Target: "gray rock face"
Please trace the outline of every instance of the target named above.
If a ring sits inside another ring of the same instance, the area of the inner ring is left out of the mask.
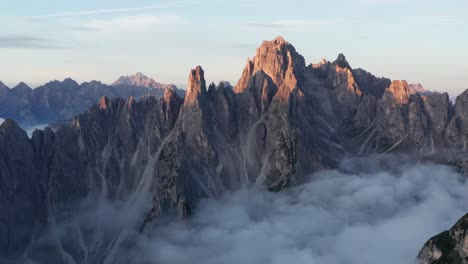
[[[44,190],[42,184],[46,182],[37,167],[39,160],[35,159],[34,152],[34,148],[25,132],[15,123],[11,120],[6,120],[0,127],[0,165],[0,207],[2,211],[0,218],[0,255],[4,256],[11,252],[20,252],[25,249],[32,236],[32,231],[36,222],[44,221],[46,207],[42,198]]]
[[[391,80],[386,78],[381,78],[373,76],[372,74],[362,69],[358,68],[359,69],[353,69],[353,73],[358,84],[362,91],[367,94],[372,95],[377,98],[382,96],[386,89],[390,86],[391,82]]]
[[[467,235],[468,227],[468,215],[464,215],[450,230],[441,233],[428,240],[418,255],[419,263],[424,264],[447,264],[455,263],[464,264],[468,263],[468,239]]]
[[[19,256],[25,254],[32,256],[39,251],[29,237],[45,227],[52,227],[76,208],[76,204],[91,197],[104,197],[131,207],[142,203],[146,209],[144,214],[135,216],[141,231],[145,230],[164,215],[173,214],[182,218],[190,215],[202,197],[218,197],[226,191],[238,189],[246,185],[261,185],[275,192],[304,182],[307,176],[318,170],[336,167],[345,155],[363,155],[401,151],[428,154],[449,146],[453,154],[450,159],[462,156],[466,149],[465,98],[468,92],[461,95],[453,108],[447,94],[411,95],[406,81],[391,82],[360,70],[353,70],[342,54],[334,61],[306,66],[304,59],[291,44],[279,37],[271,41],[265,41],[257,50],[255,57],[248,61],[239,81],[235,87],[223,83],[207,86],[201,66],[190,71],[186,95],[183,100],[174,89],[165,89],[161,98],[147,97],[141,100],[101,98],[98,103],[74,118],[71,125],[52,130],[36,131],[31,139],[10,119],[0,127],[0,178],[2,182],[0,204],[6,213],[0,217],[1,249],[4,255]],[[76,241],[59,241],[53,248],[57,250],[67,246],[67,254],[57,254],[59,259],[68,254],[79,263],[84,260],[83,244],[90,246],[86,249],[88,262],[113,263],[128,234],[124,232],[119,234],[110,234],[103,239],[87,238],[80,244]],[[71,80],[65,85],[71,89],[98,91],[99,83],[82,84],[79,89]],[[144,201],[148,194],[152,196],[151,201]],[[55,89],[52,83],[46,89]]]

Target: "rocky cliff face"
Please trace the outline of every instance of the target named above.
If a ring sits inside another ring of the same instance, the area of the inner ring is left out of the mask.
[[[402,151],[427,155],[448,147],[454,154],[445,159],[461,157],[466,149],[465,102],[465,91],[452,108],[447,94],[411,95],[407,82],[378,78],[362,70],[353,70],[342,54],[333,62],[326,61],[307,66],[304,59],[291,44],[279,37],[261,44],[253,58],[248,60],[239,82],[234,88],[224,83],[206,85],[203,69],[199,66],[190,71],[185,99],[181,98],[173,89],[165,89],[162,98],[148,97],[138,101],[133,98],[111,100],[104,96],[98,103],[73,119],[72,125],[62,127],[55,132],[49,129],[35,132],[30,140],[12,120],[7,120],[0,128],[0,143],[7,147],[0,149],[0,168],[2,184],[0,203],[2,207],[25,209],[9,211],[1,216],[0,240],[2,254],[14,256],[37,256],[38,246],[32,237],[40,228],[53,226],[76,208],[76,204],[92,196],[119,201],[130,207],[145,204],[145,213],[136,216],[140,231],[148,228],[163,215],[173,214],[182,218],[191,214],[200,199],[206,197],[218,197],[225,192],[251,185],[260,185],[276,192],[304,182],[310,173],[327,168],[335,168],[345,155],[362,155]],[[91,259],[101,262],[113,262],[129,235],[125,230],[104,239],[91,238],[73,242],[58,239],[52,248],[59,249],[58,259],[70,257],[80,262]],[[147,195],[152,195],[151,201],[144,200]],[[70,89],[78,89],[70,82]],[[83,87],[98,85],[89,83]]]
[[[468,214],[460,219],[450,230],[441,233],[429,239],[421,250],[418,256],[420,264],[442,264],[457,263],[464,264],[468,263],[468,239],[467,235],[468,229]]]
[[[159,97],[163,96],[165,90],[170,89],[175,91],[182,97],[184,92],[173,85],[166,85],[158,83],[141,74],[129,80],[123,79],[110,86],[94,81],[80,85],[71,79],[66,79],[61,82],[57,81],[53,81],[31,90],[24,82],[11,89],[0,83],[0,117],[13,119],[24,127],[44,124],[58,120],[68,120],[87,109],[95,103],[97,103],[100,97],[105,96],[109,98],[128,98],[131,96],[138,98],[148,95],[153,95]]]

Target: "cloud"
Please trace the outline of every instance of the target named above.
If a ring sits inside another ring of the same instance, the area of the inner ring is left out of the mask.
[[[322,26],[327,25],[334,25],[339,24],[346,23],[347,20],[343,19],[320,20],[307,20],[309,19],[303,20],[299,19],[297,20],[280,20],[276,21],[258,22],[252,22],[245,24],[249,27],[270,28],[276,28],[299,27]]]
[[[399,4],[404,3],[409,1],[407,0],[359,0],[358,3],[359,4],[367,6],[373,6],[390,5]]]
[[[17,49],[62,49],[66,47],[57,45],[51,40],[46,38],[28,35],[0,35],[0,48]]]
[[[333,264],[414,263],[418,252],[428,238],[449,227],[468,210],[468,186],[457,173],[444,166],[426,164],[412,165],[406,163],[381,161],[352,160],[340,171],[327,171],[317,174],[310,183],[283,193],[271,193],[255,189],[243,190],[218,200],[205,200],[200,206],[191,222],[180,224],[175,223],[157,228],[150,238],[141,242],[137,256],[145,256],[144,262],[183,264],[197,262],[210,264],[259,263],[322,263]]]
[[[98,29],[96,28],[84,26],[65,26],[64,28],[65,30],[80,31],[88,31],[86,32],[94,31],[98,31]]]
[[[82,11],[67,12],[47,14],[43,15],[35,16],[30,18],[42,18],[63,17],[72,16],[91,15],[95,14],[116,13],[136,11],[150,10],[159,9],[167,9],[179,7],[183,6],[188,1],[180,1],[158,5],[139,7],[123,8],[105,9],[94,10]]]
[[[109,19],[96,19],[87,24],[86,27],[93,28],[100,31],[113,31],[115,30],[120,31],[124,30],[139,31],[158,26],[163,25],[172,25],[177,24],[182,22],[181,18],[174,16],[167,16],[145,15],[139,15],[135,16],[126,16]]]
[[[109,202],[89,199],[74,211],[78,213],[69,217],[69,221],[50,226],[48,235],[41,238],[31,245],[27,256],[42,263],[52,263],[57,252],[53,248],[59,248],[59,255],[73,257],[77,263],[107,263],[170,263],[175,264],[202,263],[211,264],[218,263],[229,264],[286,263],[305,264],[324,263],[331,264],[348,263],[353,264],[396,263],[405,264],[414,263],[418,252],[428,238],[450,227],[457,219],[468,211],[468,183],[449,167],[425,163],[418,163],[405,158],[383,157],[375,159],[354,159],[345,161],[340,169],[324,171],[314,175],[309,183],[281,193],[271,193],[257,186],[226,194],[218,200],[206,199],[198,205],[192,218],[183,222],[169,218],[161,219],[153,231],[146,234],[138,233],[137,228],[152,199],[143,196],[135,203]]]

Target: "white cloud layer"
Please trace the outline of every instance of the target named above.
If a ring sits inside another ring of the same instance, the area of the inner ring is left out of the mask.
[[[200,203],[191,219],[183,222],[167,219],[158,219],[159,224],[153,231],[143,235],[138,233],[135,227],[140,227],[142,218],[148,210],[149,198],[138,199],[141,203],[126,203],[122,206],[106,202],[98,203],[93,198],[73,212],[81,212],[68,222],[50,227],[51,232],[31,246],[27,255],[30,261],[50,262],[59,261],[52,256],[56,251],[46,249],[58,245],[60,262],[75,255],[75,263],[160,263],[183,264],[195,263],[214,264],[256,264],[260,263],[279,264],[289,263],[300,264],[376,264],[407,264],[416,262],[416,256],[426,240],[454,224],[456,220],[468,211],[468,185],[461,175],[446,166],[417,163],[405,158],[384,158],[372,159],[355,159],[344,162],[340,170],[323,171],[313,177],[311,183],[280,193],[272,193],[254,187],[229,194],[217,200],[206,199]]]
[[[419,250],[427,239],[450,226],[468,210],[468,186],[465,181],[461,182],[460,176],[446,167],[437,165],[401,165],[397,162],[384,169],[373,161],[360,160],[346,165],[352,174],[333,171],[321,172],[310,184],[282,193],[271,193],[254,189],[241,191],[217,201],[207,200],[203,202],[192,221],[186,224],[172,224],[168,227],[162,227],[148,240],[141,243],[146,262],[169,263],[247,263],[293,263],[298,264],[325,263],[329,264],[350,263],[360,264],[389,263],[414,263]]]

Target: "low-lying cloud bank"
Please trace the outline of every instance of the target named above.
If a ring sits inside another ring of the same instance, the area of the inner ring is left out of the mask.
[[[192,220],[184,224],[173,224],[158,228],[150,238],[140,243],[139,253],[149,263],[278,263],[329,263],[370,263],[414,263],[419,250],[429,237],[450,227],[462,215],[468,211],[468,184],[450,168],[438,165],[405,163],[401,160],[363,160],[345,161],[342,171],[325,171],[316,175],[310,183],[283,193],[271,193],[254,189],[240,191],[216,201],[206,199],[197,210]]]
[[[60,250],[46,252],[40,242],[31,249],[27,259],[29,263],[41,263],[45,259],[70,263],[157,263],[186,264],[193,263],[216,264],[301,263],[336,264],[415,263],[418,252],[428,238],[450,227],[457,219],[468,211],[468,183],[450,167],[413,162],[406,158],[384,157],[375,159],[356,159],[345,161],[339,170],[324,171],[312,176],[310,183],[281,193],[272,193],[262,189],[253,187],[229,194],[217,200],[204,200],[197,207],[192,218],[185,221],[162,221],[149,233],[139,234],[137,229],[150,205],[150,199],[141,199],[145,203],[137,204],[127,203],[122,207],[111,203],[85,204],[79,216],[73,217],[75,223],[57,224],[52,233],[41,240],[52,246],[58,244]],[[57,258],[51,258],[46,253],[62,255]],[[75,246],[70,246],[70,240],[75,240]]]

